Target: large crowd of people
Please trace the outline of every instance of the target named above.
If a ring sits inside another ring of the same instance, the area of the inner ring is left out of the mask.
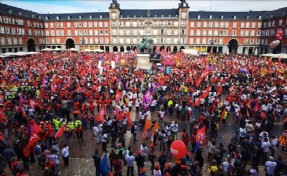
[[[206,172],[211,175],[242,175],[259,176],[259,166],[263,166],[267,176],[287,175],[287,162],[286,158],[287,148],[287,83],[286,64],[279,58],[276,62],[269,58],[262,58],[254,56],[213,54],[205,56],[189,56],[182,53],[173,53],[162,51],[157,51],[163,59],[161,68],[153,64],[151,70],[138,69],[136,65],[136,52],[128,53],[77,53],[71,52],[55,53],[45,52],[32,56],[4,59],[0,59],[0,122],[1,126],[0,143],[1,164],[0,169],[1,175],[29,175],[30,163],[36,163],[46,176],[60,175],[64,167],[69,167],[70,148],[75,143],[84,143],[84,145],[99,146],[91,157],[94,161],[96,176],[135,176],[170,176],[186,175],[199,176]],[[174,159],[170,147],[174,140],[182,140],[189,150],[182,159]],[[232,120],[234,128],[229,140],[218,141],[218,137],[223,133],[222,129]],[[206,142],[197,138],[197,132],[205,127]],[[85,135],[91,131],[95,142],[86,143]],[[131,142],[127,141],[127,133],[131,133]],[[140,147],[135,148],[135,143],[141,143]]]

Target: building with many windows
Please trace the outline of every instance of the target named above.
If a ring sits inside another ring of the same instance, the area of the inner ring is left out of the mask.
[[[59,48],[64,49],[75,48],[80,50],[85,49],[101,49],[112,52],[121,52],[136,49],[137,45],[143,37],[152,38],[154,41],[154,48],[158,47],[165,48],[174,52],[178,52],[182,49],[195,49],[200,52],[211,51],[221,53],[243,53],[247,54],[272,52],[268,45],[275,39],[276,31],[283,30],[283,37],[281,47],[281,52],[287,53],[287,7],[272,11],[227,12],[197,11],[193,11],[185,0],[181,0],[177,9],[121,9],[119,3],[115,0],[113,0],[107,12],[64,13],[60,14],[41,14],[29,11],[3,4],[0,4],[0,52],[37,51],[46,47],[51,48]]]

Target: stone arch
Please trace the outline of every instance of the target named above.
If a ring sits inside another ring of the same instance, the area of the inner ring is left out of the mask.
[[[32,51],[36,51],[35,42],[36,41],[32,38],[30,38],[27,40],[27,44],[28,52]]]
[[[65,43],[66,47],[66,49],[75,48],[75,43],[73,39],[71,38],[67,38]]]
[[[228,43],[229,53],[237,53],[238,45],[239,44],[237,40],[235,39],[231,39]]]
[[[118,52],[118,47],[116,46],[113,47],[113,52]]]

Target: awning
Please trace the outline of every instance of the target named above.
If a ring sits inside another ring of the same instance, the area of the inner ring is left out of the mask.
[[[267,53],[269,54],[262,54],[261,57],[266,57],[279,58],[280,57],[282,59],[287,59],[287,54],[283,53],[277,54]]]
[[[196,55],[197,57],[198,53],[196,50],[192,49],[181,49],[181,51],[185,54]]]
[[[51,48],[45,48],[40,51],[51,51]]]

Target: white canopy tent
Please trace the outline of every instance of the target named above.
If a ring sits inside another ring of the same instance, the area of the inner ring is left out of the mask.
[[[277,54],[269,53],[267,54],[262,54],[261,57],[266,57],[279,58],[280,57],[282,59],[287,59],[287,54],[283,53]]]
[[[7,57],[15,56],[15,53],[11,52],[7,52],[7,53],[2,54]]]
[[[51,48],[45,48],[40,51],[51,51]]]
[[[24,56],[28,55],[28,52],[18,51],[20,52],[16,52],[15,55],[16,56]]]
[[[60,48],[55,48],[50,51],[62,51],[62,49]]]
[[[74,48],[70,48],[66,50],[71,51],[78,52],[76,51],[79,51]]]
[[[196,50],[192,49],[181,49],[181,50],[184,54],[188,54],[197,56],[198,54],[198,52]]]
[[[104,50],[100,49],[95,49],[94,52],[104,52]]]

